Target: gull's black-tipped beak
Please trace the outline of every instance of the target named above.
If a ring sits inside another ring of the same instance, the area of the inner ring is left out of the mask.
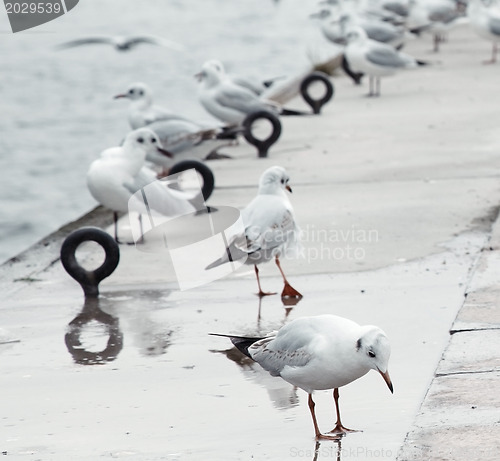
[[[175,156],[172,153],[167,150],[157,146],[157,149],[161,154],[166,156],[167,157],[172,158]]]
[[[113,99],[126,98],[128,97],[127,94],[119,94],[115,96],[114,95]]]
[[[286,191],[287,189],[291,194],[293,192],[291,187],[288,185],[286,185],[285,189],[286,187]]]
[[[388,371],[384,372],[383,372],[380,370],[378,370],[381,375],[386,383],[392,394],[393,392],[393,385],[390,377]]]

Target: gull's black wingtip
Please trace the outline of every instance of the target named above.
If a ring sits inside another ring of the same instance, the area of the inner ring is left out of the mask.
[[[248,349],[251,345],[260,340],[264,339],[264,337],[249,337],[229,335],[225,334],[209,333],[209,335],[229,338],[235,347],[242,353],[248,357],[252,358],[248,351]]]
[[[311,113],[303,111],[295,110],[286,108],[282,108],[280,112],[280,115],[285,116],[300,116],[311,115]]]

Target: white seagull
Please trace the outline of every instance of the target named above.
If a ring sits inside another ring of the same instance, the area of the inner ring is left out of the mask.
[[[283,278],[284,286],[281,296],[285,298],[302,298],[301,294],[290,285],[281,267],[279,258],[288,250],[297,246],[300,232],[295,220],[294,211],[285,191],[293,191],[288,183],[289,177],[285,169],[279,166],[275,166],[265,170],[260,179],[258,194],[242,211],[241,215],[245,229],[245,236],[239,235],[233,238],[223,256],[209,265],[206,269],[211,269],[225,263],[247,257],[245,264],[253,264],[257,280],[260,297],[275,294],[262,291],[260,283],[258,265],[274,259]]]
[[[149,86],[142,82],[137,82],[130,85],[124,93],[117,94],[114,99],[124,98],[130,100],[129,113],[128,117],[130,125],[133,130],[143,127],[155,122],[170,120],[188,120],[188,119],[165,108],[153,104],[153,92]]]
[[[338,388],[353,382],[372,370],[379,372],[392,393],[393,387],[388,370],[388,365],[391,349],[386,334],[377,326],[361,326],[351,320],[333,315],[326,314],[318,316],[297,318],[274,333],[266,337],[256,338],[227,335],[215,335],[229,337],[235,346],[243,353],[258,363],[273,376],[278,376],[308,393],[308,403],[313,422],[316,438],[338,440],[339,434],[352,431],[343,426],[340,416]],[[334,389],[333,393],[336,409],[337,420],[334,429],[327,435],[320,433],[315,414],[315,404],[312,397],[314,390]]]
[[[433,35],[434,51],[438,53],[440,43],[444,41],[446,32],[452,28],[466,21],[463,13],[459,11],[457,2],[454,0],[410,0],[409,5],[409,13],[407,19],[407,28],[411,31],[416,33],[425,32],[431,32]]]
[[[195,212],[195,208],[182,194],[168,188],[156,180],[156,174],[144,166],[146,155],[151,151],[157,151],[169,156],[169,152],[163,149],[157,135],[147,128],[142,128],[128,133],[122,146],[110,148],[103,151],[100,157],[90,165],[87,175],[87,186],[92,196],[103,206],[113,211],[115,228],[115,240],[119,243],[117,226],[118,212],[127,212],[131,209],[144,210],[144,202],[140,202],[134,195],[138,191],[148,186],[148,199],[151,209],[166,216],[173,216]]]
[[[261,98],[255,94],[255,92],[228,77],[220,61],[215,60],[205,61],[200,72],[195,75],[200,82],[198,95],[200,102],[209,113],[220,120],[231,125],[238,125],[242,123],[248,114],[263,110],[277,114],[286,115],[304,115],[304,113],[283,108],[277,103]]]
[[[188,120],[177,119],[160,121],[147,125],[159,138],[163,147],[174,156],[172,158],[168,157],[157,151],[152,150],[146,155],[146,160],[153,163],[166,171],[175,163],[181,160],[195,159],[200,160],[207,160],[225,158],[229,158],[229,156],[218,152],[220,148],[232,145],[238,133],[236,130],[226,130],[222,128],[203,129],[197,124]]]
[[[115,95],[115,99],[125,98],[130,100],[128,117],[130,125],[134,130],[146,126],[156,133],[163,147],[177,158],[170,158],[155,149],[147,152],[146,160],[158,165],[165,171],[181,158],[177,154],[186,153],[183,157],[207,159],[227,157],[217,153],[217,149],[230,145],[238,133],[223,128],[194,121],[173,112],[165,108],[155,105],[153,101],[153,92],[147,84],[141,82],[137,82],[130,85],[125,92]]]
[[[369,75],[369,92],[368,96],[380,96],[380,77],[389,76],[395,74],[398,70],[415,68],[419,65],[426,64],[407,54],[398,51],[392,46],[375,41],[368,38],[366,32],[361,27],[355,27],[347,34],[348,44],[345,49],[345,56],[351,69],[355,72],[361,72]]]
[[[376,18],[360,15],[353,11],[347,11],[341,12],[337,15],[332,15],[332,11],[328,9],[322,9],[322,10],[309,16],[313,18],[319,18],[321,21],[320,25],[323,35],[330,41],[336,44],[343,45],[346,43],[346,36],[349,30],[357,26],[363,28],[369,38],[379,42],[393,45],[395,47],[402,47],[405,39],[405,32],[403,27],[394,25],[388,22],[380,20]]]
[[[140,44],[148,44],[162,46],[177,51],[183,51],[184,47],[177,43],[163,38],[150,35],[145,35],[141,36],[104,36],[88,37],[65,42],[57,46],[58,49],[62,49],[86,45],[99,44],[107,44],[113,46],[118,51],[129,51]]]
[[[488,7],[479,0],[470,0],[468,6],[468,15],[472,29],[481,37],[491,42],[492,42],[492,58],[484,63],[489,64],[495,63],[497,59],[498,45],[500,42],[500,8],[492,6]]]

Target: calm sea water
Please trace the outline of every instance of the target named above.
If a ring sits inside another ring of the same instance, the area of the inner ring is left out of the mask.
[[[15,34],[11,32],[4,6],[0,7],[0,262],[13,256],[64,224],[77,218],[97,204],[86,189],[85,178],[89,164],[103,149],[115,145],[129,129],[126,117],[126,101],[111,99],[134,81],[145,81],[154,89],[157,103],[189,116],[206,120],[211,119],[197,102],[195,74],[205,60],[215,58],[222,60],[229,71],[264,77],[297,74],[310,65],[306,51],[323,43],[317,27],[308,17],[316,5],[300,0],[176,0],[81,0],[77,7],[61,18],[31,30]],[[186,47],[185,53],[148,45],[120,54],[110,47],[98,45],[55,51],[54,45],[87,35],[154,34],[176,41]]]

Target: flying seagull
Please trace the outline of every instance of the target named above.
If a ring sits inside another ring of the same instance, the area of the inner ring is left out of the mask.
[[[142,36],[102,36],[88,37],[69,41],[61,44],[56,47],[58,49],[65,49],[84,45],[103,44],[108,44],[113,46],[118,51],[129,51],[137,46],[141,44],[147,44],[165,47],[177,51],[181,51],[185,49],[178,43],[163,38],[150,35],[144,35]]]

